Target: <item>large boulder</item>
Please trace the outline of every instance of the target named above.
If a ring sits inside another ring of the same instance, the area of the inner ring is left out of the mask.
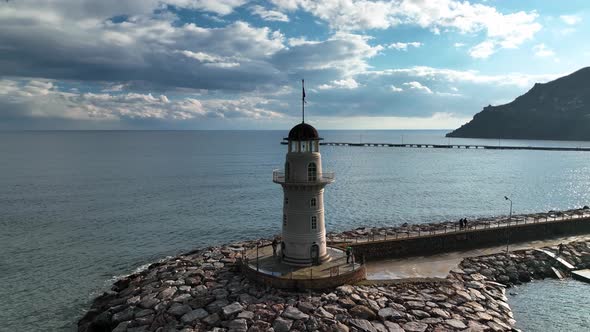
[[[306,314],[302,312],[298,309],[290,306],[285,309],[282,314],[283,317],[295,320],[305,320],[309,318],[309,315]]]
[[[243,310],[243,306],[238,302],[235,302],[233,303],[223,307],[222,310],[223,315],[228,318],[233,315],[242,311]]]
[[[199,320],[208,316],[210,314],[205,310],[201,308],[200,308],[191,311],[185,314],[181,317],[181,321],[186,324],[191,324],[198,320]]]
[[[352,317],[360,319],[373,320],[377,317],[374,311],[366,306],[362,305],[357,305],[355,306],[349,310],[349,313]]]
[[[288,332],[293,324],[292,320],[281,317],[279,317],[274,320],[273,324],[273,328],[275,332]]]
[[[402,312],[394,309],[390,307],[385,307],[387,308],[383,308],[378,311],[378,315],[382,320],[393,319],[397,319],[405,317],[405,313]]]

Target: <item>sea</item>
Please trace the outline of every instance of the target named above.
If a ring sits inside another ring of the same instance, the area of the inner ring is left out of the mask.
[[[0,132],[0,331],[72,331],[94,297],[109,289],[113,281],[160,259],[206,246],[271,236],[281,232],[282,187],[272,182],[272,170],[284,165],[286,146],[279,144],[288,130],[272,131],[38,131]],[[321,146],[324,171],[336,172],[336,181],[327,187],[324,195],[327,231],[341,231],[366,226],[391,226],[509,214],[509,204],[503,196],[510,196],[515,214],[574,208],[590,205],[590,152]],[[463,144],[588,147],[590,142],[503,140],[444,138],[445,131],[371,131],[319,130],[325,141],[379,143]],[[551,320],[581,321],[589,312],[577,310],[552,312],[543,309],[546,304],[569,300],[562,296],[529,301],[527,306],[541,309],[516,311],[516,318],[523,327],[537,320],[537,315],[524,315],[518,312],[541,312]],[[589,307],[590,286],[579,282],[565,288],[560,284],[539,282],[546,288],[519,295],[520,299],[548,294],[552,288],[558,293],[585,294],[584,306]]]

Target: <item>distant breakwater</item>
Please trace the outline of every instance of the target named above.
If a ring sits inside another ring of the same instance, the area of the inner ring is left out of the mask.
[[[559,147],[539,146],[519,146],[472,144],[436,144],[414,143],[366,143],[358,142],[360,143],[346,142],[323,142],[319,145],[336,146],[367,147],[386,147],[409,148],[423,148],[446,149],[471,149],[475,150],[479,149],[500,150],[525,150],[548,151],[575,151],[588,152],[590,151],[590,147],[569,147],[563,146]],[[281,144],[286,144],[286,142],[281,142]]]
[[[533,279],[556,277],[555,270],[561,268],[531,249],[464,259],[444,280],[394,283],[368,281],[354,285],[346,285],[322,291],[302,292],[273,289],[250,281],[237,268],[240,249],[251,249],[259,245],[269,245],[270,239],[260,239],[198,250],[153,264],[146,269],[117,281],[110,290],[94,300],[90,309],[78,323],[79,331],[267,331],[272,327],[276,332],[293,331],[440,331],[444,330],[505,331],[512,330],[515,322],[505,294],[506,287]],[[562,247],[564,257],[578,268],[590,268],[590,242],[573,242]],[[356,234],[360,236],[366,229],[331,234],[329,238],[332,242]],[[558,248],[545,248],[555,252]]]

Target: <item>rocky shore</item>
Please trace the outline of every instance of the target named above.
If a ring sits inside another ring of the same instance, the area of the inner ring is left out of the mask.
[[[466,259],[442,281],[410,283],[365,282],[359,285],[346,285],[322,292],[291,292],[263,287],[245,278],[238,269],[236,261],[239,252],[243,249],[251,248],[262,241],[251,241],[224,246],[207,248],[182,255],[151,265],[145,270],[117,281],[111,290],[95,299],[91,308],[78,324],[80,331],[274,331],[390,331],[512,331],[515,322],[505,294],[506,287],[521,282],[555,276],[550,261],[543,254],[529,250]],[[581,268],[590,266],[590,248],[588,242],[574,242],[565,246],[562,257]],[[332,234],[339,238],[343,234]]]

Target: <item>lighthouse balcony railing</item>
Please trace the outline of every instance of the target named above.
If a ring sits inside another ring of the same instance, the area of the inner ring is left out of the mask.
[[[317,173],[315,179],[303,178],[303,179],[295,177],[287,179],[284,171],[276,169],[278,170],[273,170],[273,182],[277,183],[306,184],[315,184],[330,183],[334,182],[335,178],[335,172],[327,172]]]

